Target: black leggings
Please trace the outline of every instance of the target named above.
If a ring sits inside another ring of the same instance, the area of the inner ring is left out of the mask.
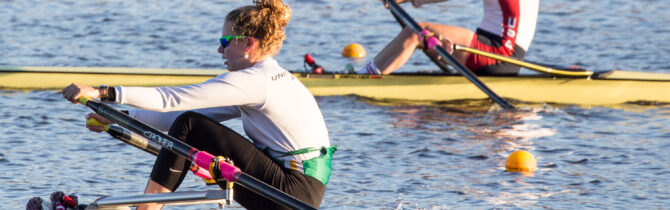
[[[265,154],[257,148],[248,140],[232,130],[205,116],[194,112],[186,112],[178,117],[170,129],[169,134],[183,142],[200,150],[205,151],[215,156],[222,156],[230,158],[236,166],[246,173],[266,183],[315,207],[319,207],[325,192],[325,186],[318,180],[294,170],[286,169],[274,162]],[[153,168],[151,175],[151,180],[171,190],[175,191],[183,180],[190,165],[189,161],[169,151],[162,149],[159,154]],[[246,189],[239,185],[234,185],[234,199],[244,207],[248,209],[285,209],[284,207]]]

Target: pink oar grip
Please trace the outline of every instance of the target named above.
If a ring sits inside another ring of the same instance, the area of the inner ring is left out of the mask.
[[[427,49],[434,49],[435,46],[443,46],[442,42],[437,38],[433,36],[431,37],[429,37],[426,41]],[[426,35],[427,36],[431,34],[431,32],[425,29],[419,33],[421,40],[426,39]]]
[[[431,32],[429,30],[425,29],[423,30],[418,34],[420,35],[422,39],[426,37],[425,36],[429,35]]]
[[[242,171],[238,168],[223,161],[219,163],[219,169],[221,172],[221,176],[225,179],[229,181],[236,181],[236,175]],[[200,151],[194,155],[194,160],[193,160],[196,164],[197,165],[202,168],[208,168],[211,163],[214,156],[206,152],[202,151]]]
[[[435,37],[429,37],[427,41],[426,42],[428,49],[434,49],[435,46],[443,46],[442,42],[438,39]]]

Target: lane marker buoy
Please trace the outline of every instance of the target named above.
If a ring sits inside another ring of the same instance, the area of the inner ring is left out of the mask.
[[[537,169],[537,164],[536,160],[532,154],[528,152],[523,150],[519,150],[514,152],[510,154],[506,160],[506,164],[505,165],[506,171],[513,172],[533,172]]]

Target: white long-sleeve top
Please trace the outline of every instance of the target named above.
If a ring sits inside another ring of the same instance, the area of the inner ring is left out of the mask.
[[[177,87],[116,87],[116,103],[129,105],[140,109],[130,111],[130,115],[139,120],[161,130],[168,130],[175,119],[182,111],[192,110],[203,114],[218,121],[223,121],[234,118],[241,117],[245,133],[259,149],[263,150],[267,147],[273,150],[285,152],[314,147],[318,148],[330,146],[327,128],[320,110],[314,98],[305,86],[295,77],[291,73],[279,66],[276,60],[270,58],[257,63],[252,67],[237,71],[225,73],[199,84]],[[302,161],[320,156],[319,151],[278,158],[285,161],[285,167],[289,168],[290,160],[294,160],[298,164],[296,169],[303,172]]]

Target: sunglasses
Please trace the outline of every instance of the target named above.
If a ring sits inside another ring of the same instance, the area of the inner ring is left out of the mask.
[[[228,45],[231,39],[243,39],[246,37],[244,36],[222,36],[220,39],[220,46],[221,44],[222,48],[226,48]]]

